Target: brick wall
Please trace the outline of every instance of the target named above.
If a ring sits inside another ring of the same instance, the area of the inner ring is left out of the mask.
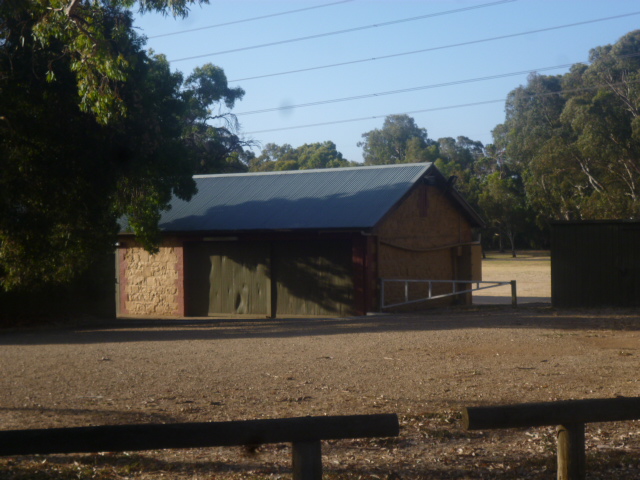
[[[176,239],[165,239],[161,245],[158,254],[151,255],[133,241],[125,239],[124,244],[119,250],[120,276],[120,315],[131,315],[180,316],[184,315],[183,262],[183,249],[182,242]]]

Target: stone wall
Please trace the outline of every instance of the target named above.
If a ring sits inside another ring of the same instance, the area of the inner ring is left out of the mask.
[[[120,288],[120,315],[184,316],[183,261],[183,249],[182,242],[176,239],[165,239],[161,245],[158,254],[151,255],[133,241],[125,240],[119,250]]]

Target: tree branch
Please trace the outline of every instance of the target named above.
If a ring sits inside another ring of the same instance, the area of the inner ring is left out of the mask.
[[[82,1],[83,0],[71,0],[71,1],[64,10],[64,13],[69,17],[70,17],[74,16],[77,9],[80,5]]]

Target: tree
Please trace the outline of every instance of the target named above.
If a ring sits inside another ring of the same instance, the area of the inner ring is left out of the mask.
[[[510,242],[512,256],[516,258],[516,235],[524,230],[530,222],[529,213],[522,183],[516,175],[509,175],[505,176],[497,171],[488,176],[482,187],[478,203],[491,229],[495,230],[500,236],[504,235]]]
[[[35,0],[29,3],[18,0],[6,0],[2,18],[9,9],[25,9],[31,21],[28,29],[21,32],[24,39],[28,36],[35,46],[45,49],[52,47],[61,49],[68,67],[75,74],[79,104],[83,112],[91,112],[100,124],[106,124],[115,119],[126,116],[128,106],[120,94],[121,83],[127,80],[133,67],[132,59],[123,54],[118,41],[122,35],[127,36],[131,25],[126,21],[120,22],[112,16],[113,9],[132,8],[136,0]],[[190,3],[208,3],[208,0],[139,0],[138,5],[141,13],[153,11],[183,17],[188,14]],[[55,71],[50,68],[47,72],[48,79],[55,80]],[[49,67],[57,60],[51,57]]]
[[[236,101],[241,100],[245,92],[240,88],[229,88],[226,76],[222,68],[209,64],[198,68],[184,81],[182,99],[186,103],[188,114],[186,115],[183,136],[188,145],[194,172],[199,174],[216,173],[235,173],[247,171],[246,164],[242,161],[247,158],[245,148],[255,146],[255,142],[244,140],[236,133],[239,129],[238,123],[234,115],[223,111],[219,107],[223,103],[229,110],[233,108]],[[213,126],[212,121],[222,121],[224,125],[219,127]],[[211,105],[218,106],[218,111],[212,111]]]
[[[566,94],[568,99],[561,120],[570,127],[575,137],[575,161],[579,164],[583,177],[588,181],[589,189],[581,205],[583,214],[592,218],[640,218],[640,85],[640,30],[627,34],[615,44],[593,49],[590,54],[591,65],[587,68],[577,70],[573,76],[566,76],[567,87],[580,84],[584,89]]]
[[[498,140],[524,181],[528,201],[539,213],[540,219],[565,219],[640,218],[640,45],[640,30],[626,35],[615,44],[593,49],[590,54],[591,65],[576,65],[566,75],[549,77],[538,75],[530,76],[526,85],[511,92],[507,102],[507,115]]]
[[[356,165],[344,159],[342,154],[338,151],[335,143],[328,141],[309,144],[305,144],[299,147],[295,148],[288,144],[280,146],[272,143],[266,145],[259,156],[253,159],[249,163],[249,171],[272,171],[295,170],[330,168],[338,168]]]
[[[468,137],[460,136],[455,139],[448,137],[438,139],[438,145],[439,157],[435,162],[436,167],[447,177],[453,176],[457,177],[456,187],[465,197],[473,207],[477,209],[478,205],[478,198],[480,186],[484,179],[476,170],[479,164],[485,158],[485,150],[482,142],[470,140]]]
[[[336,145],[331,141],[326,141],[321,143],[305,144],[297,149],[299,169],[309,169],[336,168],[350,166],[350,163],[344,159],[342,153],[338,151]]]
[[[438,156],[438,150],[436,142],[428,138],[426,129],[418,127],[412,117],[403,114],[386,116],[382,129],[376,129],[362,134],[363,140],[357,144],[363,150],[364,164],[369,165],[380,165],[402,163],[410,163],[434,161]]]
[[[66,282],[82,272],[99,253],[112,251],[118,229],[117,219],[125,215],[141,243],[152,252],[157,248],[159,211],[166,208],[173,194],[186,200],[195,192],[195,185],[192,179],[194,154],[188,140],[194,125],[204,125],[208,102],[224,102],[231,105],[241,97],[241,91],[228,89],[217,67],[205,66],[184,82],[182,75],[171,71],[164,56],[148,55],[142,50],[143,40],[133,31],[131,14],[113,2],[93,3],[72,2],[68,11],[46,12],[45,3],[10,1],[0,3],[0,190],[0,283],[4,289],[26,288],[53,282]],[[103,86],[89,82],[101,62],[109,63],[109,55],[116,54],[122,61],[124,76],[119,81],[105,75]],[[64,14],[69,16],[67,27],[73,31],[85,28],[84,22],[93,21],[84,36],[99,45],[94,49],[69,41],[67,33],[57,31]],[[79,57],[92,65],[93,73],[79,70]],[[143,4],[143,8],[169,8],[159,1]],[[45,40],[42,34],[43,23],[51,33]],[[112,94],[117,96],[122,109],[114,107]],[[85,87],[89,89],[82,98],[77,95]],[[91,96],[88,91],[101,92],[105,95]],[[95,109],[86,103],[92,97]]]

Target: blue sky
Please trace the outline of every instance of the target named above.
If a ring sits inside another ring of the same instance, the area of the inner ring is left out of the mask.
[[[491,130],[504,120],[504,100],[510,91],[526,82],[528,72],[563,75],[569,67],[546,68],[587,61],[590,48],[615,42],[623,35],[640,27],[640,4],[635,0],[346,0],[261,0],[211,0],[210,5],[194,6],[186,20],[147,14],[136,18],[136,25],[148,39],[147,47],[166,55],[173,69],[188,75],[195,67],[210,62],[223,68],[232,87],[241,86],[247,93],[234,109],[245,135],[261,143],[291,144],[294,148],[305,143],[333,141],[348,160],[362,161],[361,148],[357,146],[363,133],[382,126],[385,115],[409,112],[419,126],[427,129],[430,138],[465,136],[491,144]],[[635,13],[639,14],[557,29],[550,28]],[[364,98],[305,107],[299,105],[360,96]],[[338,64],[346,65],[258,78],[254,77]],[[419,50],[427,51],[388,58],[378,58]],[[248,114],[265,108],[282,110]],[[391,94],[382,93],[409,89],[413,91]],[[476,80],[497,75],[503,78]],[[345,33],[329,34],[343,30],[353,30]],[[296,41],[313,35],[317,38]],[[519,34],[543,29],[537,33]]]

